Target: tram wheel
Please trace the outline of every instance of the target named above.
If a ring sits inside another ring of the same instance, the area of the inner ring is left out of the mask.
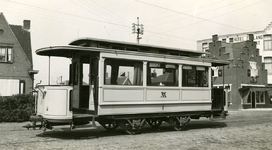
[[[154,118],[150,118],[152,119],[148,119],[147,123],[152,127],[154,128],[158,128],[162,123],[162,120]]]
[[[132,135],[136,134],[140,132],[145,123],[145,119],[128,119],[126,120],[121,120],[119,123],[120,127],[127,133],[131,135]]]
[[[190,117],[172,117],[170,118],[169,119],[169,123],[175,130],[180,131],[184,130],[188,124],[190,120]]]
[[[120,126],[114,121],[110,121],[112,122],[99,122],[99,124],[103,126],[106,130],[110,131],[114,130]]]
[[[36,128],[36,123],[35,121],[32,123],[32,127],[34,131]]]

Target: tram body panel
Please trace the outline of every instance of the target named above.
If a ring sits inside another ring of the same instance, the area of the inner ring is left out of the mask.
[[[39,86],[35,89],[40,89],[38,90],[37,91],[37,96],[35,97],[36,99],[36,113],[37,115],[41,115],[45,113],[45,104],[43,90],[44,92],[44,86]]]
[[[117,86],[115,89],[111,88],[112,89],[102,89],[103,91],[102,101],[100,101],[98,115],[102,115],[135,114],[161,113],[185,112],[202,111],[211,111],[211,101],[209,92],[210,90],[208,89],[204,91],[202,90],[188,90],[176,89],[172,90],[162,89],[151,89],[143,88],[142,90],[138,89],[136,92],[129,87],[128,86],[126,90],[122,88],[120,91]],[[192,98],[192,95],[201,95],[197,96]],[[111,94],[110,96],[107,94]]]
[[[103,99],[101,104],[103,104],[105,102],[143,102],[144,100],[144,89],[137,89],[128,87],[126,88],[120,88],[122,89],[116,88],[103,88]]]
[[[162,114],[165,114],[164,118],[165,117],[170,113],[178,113],[203,112],[207,112],[211,110],[211,103],[195,102],[196,103],[190,102],[192,103],[164,103],[166,104],[160,103],[147,103],[135,104],[137,103],[129,104],[106,104],[100,105],[99,110],[101,116],[106,115],[117,115],[115,116],[122,115],[126,115],[145,114],[154,114],[156,113],[161,115],[157,115],[159,116],[163,116]]]
[[[133,85],[105,85],[104,79],[104,75],[109,73],[105,73],[107,68],[104,67],[108,64],[104,61],[106,60],[114,59],[121,60],[125,60],[136,61],[147,62],[143,64],[143,81],[147,82],[147,63],[152,62],[173,63],[177,65],[176,71],[177,70],[179,75],[183,73],[180,68],[184,65],[195,65],[207,67],[211,67],[211,63],[188,60],[169,59],[163,58],[156,58],[148,56],[134,56],[122,54],[117,55],[105,53],[100,53],[100,70],[99,74],[100,80],[99,93],[98,116],[111,115],[120,115],[160,113],[191,112],[204,112],[211,111],[211,107],[212,103],[211,98],[211,84],[209,79],[207,87],[182,87],[181,81],[175,86],[155,86],[141,85],[137,86]],[[210,70],[208,69],[207,73],[210,74]],[[182,80],[179,76],[178,80]]]
[[[45,119],[63,120],[72,119],[72,111],[69,110],[70,104],[70,92],[73,88],[70,86],[51,86],[41,85],[37,87],[38,94],[37,105],[37,115],[41,116]]]
[[[178,101],[182,100],[180,98],[180,90],[178,89],[173,90],[163,89],[147,89],[146,92],[146,98],[145,98],[147,102],[152,101],[162,101],[169,102],[174,101]]]
[[[203,89],[199,90],[195,89],[183,89],[181,92],[181,97],[182,101],[188,101],[186,102],[193,101],[198,101],[207,102],[211,102],[211,89]]]

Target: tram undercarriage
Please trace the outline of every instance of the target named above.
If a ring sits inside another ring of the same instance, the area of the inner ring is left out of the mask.
[[[114,116],[106,116],[100,117],[92,115],[88,115],[84,114],[84,116],[79,115],[74,115],[72,119],[47,119],[40,116],[31,116],[30,120],[33,124],[25,126],[26,128],[41,129],[45,132],[48,129],[53,130],[54,126],[64,126],[62,125],[69,126],[70,131],[76,130],[89,129],[97,129],[96,121],[104,128],[109,131],[114,130],[119,127],[126,133],[133,135],[141,132],[141,129],[147,124],[153,128],[159,128],[162,123],[165,122],[169,124],[174,130],[179,131],[185,130],[191,119],[198,119],[201,117],[206,117],[211,119],[218,118],[225,119],[227,113],[223,111],[217,111],[215,112],[183,112],[179,113],[159,114],[148,114],[130,115],[128,116],[124,115]]]

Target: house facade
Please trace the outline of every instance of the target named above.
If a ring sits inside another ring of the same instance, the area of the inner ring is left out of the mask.
[[[232,34],[222,35],[218,36],[218,40],[222,41],[224,43],[236,43],[243,42],[249,40],[249,35],[253,34],[254,41],[256,42],[256,48],[259,49],[259,53],[262,57],[262,62],[264,63],[264,67],[266,68],[268,76],[267,77],[267,83],[272,85],[272,23],[270,23],[264,30],[256,31],[241,33]],[[208,39],[198,40],[197,43],[197,50],[205,52],[208,48],[210,42],[212,42],[212,39],[210,38]]]
[[[0,96],[10,96],[16,94],[22,94],[31,92],[33,87],[34,74],[38,73],[33,68],[32,51],[31,47],[30,26],[30,20],[23,20],[23,26],[19,25],[9,25],[3,13],[0,12]]]
[[[253,35],[246,35],[249,37],[248,40],[239,42],[231,43],[227,43],[219,40],[217,35],[213,35],[212,42],[210,42],[207,50],[208,54],[203,57],[214,59],[227,60],[231,63],[227,66],[221,67],[216,67],[216,66],[212,68],[213,72],[213,85],[214,89],[218,89],[223,88],[226,96],[229,103],[229,109],[232,110],[252,108],[272,108],[272,104],[271,95],[272,88],[267,83],[267,70],[262,62],[262,58],[257,47],[257,43],[252,39],[254,39]]]

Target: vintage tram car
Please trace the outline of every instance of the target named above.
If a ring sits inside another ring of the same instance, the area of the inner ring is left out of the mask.
[[[36,114],[30,117],[34,124],[38,121],[42,121],[42,127],[52,129],[52,126],[63,124],[70,125],[71,129],[83,124],[90,122],[94,123],[98,122],[104,127],[109,130],[115,129],[119,126],[125,131],[130,134],[134,134],[140,131],[144,124],[147,123],[153,127],[158,127],[163,121],[167,122],[177,130],[181,130],[189,123],[190,119],[198,119],[201,117],[225,117],[227,113],[227,100],[223,98],[213,99],[212,93],[212,66],[223,66],[228,64],[228,62],[219,60],[202,58],[203,52],[174,48],[156,46],[90,38],[81,38],[73,41],[67,46],[61,46],[47,47],[36,50],[36,54],[44,56],[55,57],[65,57],[71,59],[69,81],[69,85],[38,85],[36,88]]]

